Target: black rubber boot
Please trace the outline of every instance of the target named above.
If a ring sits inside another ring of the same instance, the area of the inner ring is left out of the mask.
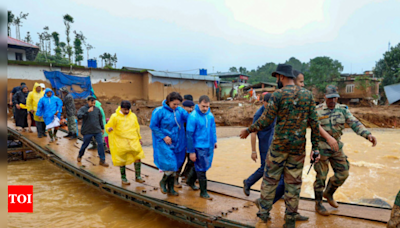
[[[67,138],[72,136],[72,133],[70,132],[68,132],[68,134],[64,136],[63,137],[63,138]]]
[[[327,199],[328,202],[332,207],[337,208],[339,207],[338,203],[333,199],[333,195],[338,188],[338,187],[333,185],[330,180],[329,180],[328,184],[323,194],[323,197]]]
[[[167,180],[168,195],[177,196],[179,196],[179,193],[174,190],[175,174],[175,173],[171,175],[170,175]]]
[[[182,188],[181,182],[180,184],[179,181],[180,172],[179,171],[175,173],[174,182],[175,187],[180,188]]]
[[[318,214],[325,216],[329,216],[330,214],[323,205],[322,202],[322,196],[323,194],[324,193],[315,191],[315,209]]]
[[[188,186],[189,186],[194,190],[199,190],[199,186],[198,188],[195,184],[196,178],[196,171],[195,173],[194,169],[191,169],[188,174],[187,181],[188,182],[186,182]]]
[[[295,216],[290,216],[286,215],[285,218],[285,225],[284,223],[283,228],[295,228],[295,220],[296,222]]]
[[[160,189],[163,194],[166,194],[168,191],[166,185],[168,183],[166,183],[169,176],[168,177],[165,173],[163,176],[163,177],[159,183],[160,185]]]
[[[200,190],[200,197],[207,199],[208,199],[212,198],[208,195],[207,190],[207,179],[201,179],[203,180],[199,180]]]

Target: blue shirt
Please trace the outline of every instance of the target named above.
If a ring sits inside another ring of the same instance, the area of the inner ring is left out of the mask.
[[[257,132],[257,134],[259,141],[259,147],[260,153],[267,153],[272,142],[273,137],[274,133],[274,129],[276,120],[275,118],[275,121],[269,126],[265,128],[261,131]],[[253,124],[260,118],[263,113],[265,109],[264,105],[262,105],[260,109],[256,112],[253,118]]]

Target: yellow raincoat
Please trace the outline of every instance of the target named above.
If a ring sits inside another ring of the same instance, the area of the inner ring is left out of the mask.
[[[40,85],[39,83],[35,83],[33,89],[28,95],[26,103],[27,109],[28,113],[29,112],[32,110],[34,110],[35,111],[34,118],[35,121],[43,122],[44,121],[43,118],[39,119],[40,118],[36,116],[37,107],[40,99],[44,96],[44,91],[41,90],[41,92],[36,92],[36,88],[41,86]]]
[[[109,135],[108,137],[109,141],[110,151],[112,159],[114,166],[123,166],[131,164],[136,161],[144,158],[144,154],[139,140],[141,139],[140,128],[136,115],[130,111],[128,115],[121,114],[121,109],[119,106],[116,113],[112,114],[108,122],[105,127],[105,129]],[[110,133],[108,130],[110,127],[114,129]]]

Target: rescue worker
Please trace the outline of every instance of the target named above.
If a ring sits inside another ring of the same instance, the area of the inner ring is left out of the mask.
[[[293,74],[295,77],[295,84],[301,87],[304,87],[305,86],[304,81],[304,74],[301,72],[297,70],[293,70]]]
[[[77,138],[77,128],[75,120],[76,111],[74,99],[72,95],[69,92],[67,87],[64,87],[59,90],[62,92],[63,96],[64,97],[63,102],[65,109],[67,119],[68,133],[64,138],[68,138],[72,140]]]
[[[267,157],[267,153],[271,144],[274,132],[275,123],[274,121],[271,125],[265,128],[261,131],[252,133],[251,136],[251,145],[252,151],[251,158],[255,163],[257,159],[256,144],[256,138],[258,135],[260,157],[261,165],[253,174],[243,181],[244,186],[243,189],[245,195],[248,196],[250,195],[250,189],[259,179],[263,177],[265,165],[265,161]],[[253,118],[253,124],[260,118],[268,104],[268,102],[272,94],[270,93],[264,95],[263,101],[263,105],[258,109]],[[277,188],[276,195],[275,200],[274,198],[274,203],[282,197],[284,193],[284,186],[283,177],[282,177]]]
[[[186,128],[187,146],[187,152],[191,161],[194,162],[194,165],[197,177],[199,181],[200,189],[200,197],[207,199],[211,198],[207,192],[207,182],[206,173],[212,165],[214,151],[217,147],[217,142],[216,127],[214,117],[210,110],[210,100],[208,96],[204,95],[199,98],[199,104],[195,106],[195,110],[189,115]],[[195,189],[193,186],[196,179],[192,178],[188,178],[188,185]]]
[[[399,228],[400,226],[400,191],[399,191],[396,198],[392,209],[391,216],[391,217],[387,224],[387,228]]]
[[[30,118],[30,114],[29,117],[28,114],[26,104],[27,97],[29,93],[28,87],[26,85],[22,85],[21,87],[22,89],[14,94],[13,97],[12,101],[16,108],[14,117],[15,115],[16,126],[21,128],[21,129],[24,133],[26,130],[25,128],[29,126],[29,131],[31,133],[33,132],[30,128],[31,127],[28,123],[28,117]]]
[[[314,165],[314,169],[316,172],[316,179],[314,183],[315,201],[316,201],[315,210],[320,214],[326,216],[330,214],[322,204],[322,197],[326,198],[328,202],[331,206],[336,208],[340,205],[333,199],[333,195],[338,188],[343,185],[349,174],[349,163],[346,156],[343,151],[343,144],[340,140],[346,123],[351,127],[354,132],[372,142],[375,147],[377,143],[376,138],[364,127],[362,123],[355,118],[348,109],[346,105],[337,104],[339,96],[337,91],[337,87],[333,85],[329,85],[326,87],[325,102],[317,106],[316,109],[321,127],[339,143],[339,150],[337,151],[333,150],[323,137],[320,137],[319,145],[318,146],[321,156],[320,161]],[[327,187],[325,189],[325,184],[329,168],[329,162],[334,170],[334,175],[329,179]]]
[[[160,182],[160,189],[163,194],[169,193],[167,194],[174,196],[180,195],[174,189],[174,182],[176,173],[182,165],[185,159],[185,155],[186,145],[184,123],[186,123],[188,113],[183,108],[179,106],[182,101],[182,98],[180,94],[176,92],[171,92],[163,102],[161,107],[157,107],[152,113],[150,127],[152,131],[154,163],[164,174]]]
[[[32,91],[28,94],[26,105],[27,103],[27,111],[30,112],[33,117],[34,120],[36,125],[38,138],[42,138],[43,136],[48,137],[45,133],[45,128],[46,128],[44,123],[43,118],[39,118],[36,114],[38,106],[39,100],[43,97],[44,93],[44,90],[43,92],[39,83],[35,83]]]
[[[39,101],[36,114],[39,118],[43,118],[47,130],[50,138],[50,143],[57,139],[56,135],[58,130],[59,122],[61,115],[63,103],[61,99],[54,95],[54,92],[49,88],[47,88],[44,95]],[[57,120],[58,118],[58,126],[56,126],[56,124]],[[54,131],[51,130],[54,128]]]
[[[187,178],[189,174],[193,168],[194,167],[194,163],[189,159],[188,154],[186,154],[186,162],[185,167],[180,175],[182,178],[183,179],[187,179]],[[190,114],[193,110],[195,105],[193,101],[191,100],[184,100],[182,104],[183,108]],[[185,125],[185,130],[186,128],[186,123]],[[193,172],[195,172],[194,169]],[[194,174],[195,176],[195,173]]]
[[[240,134],[240,138],[246,138],[250,133],[262,130],[273,123],[274,119],[277,118],[273,141],[269,151],[261,189],[261,198],[256,200],[256,204],[259,209],[257,216],[262,220],[266,222],[269,218],[269,213],[272,208],[275,192],[282,174],[284,174],[286,214],[284,227],[295,227],[295,223],[297,214],[301,184],[302,172],[304,164],[306,139],[305,136],[308,123],[312,130],[311,136],[312,150],[310,156],[313,161],[313,155],[318,149],[319,132],[314,100],[311,92],[294,84],[295,77],[292,72],[292,66],[285,64],[279,64],[276,71],[272,73],[272,76],[277,78],[278,90],[273,93],[268,104],[267,109],[259,119],[251,126],[247,129],[242,130]],[[316,156],[317,163],[320,156]]]
[[[104,131],[104,127],[102,119],[102,115],[99,108],[95,107],[95,98],[90,95],[87,99],[87,104],[80,108],[77,115],[78,119],[82,119],[81,133],[83,136],[83,143],[76,161],[81,162],[81,159],[86,149],[90,143],[93,136],[95,138],[98,144],[102,145],[102,135]],[[98,148],[98,154],[100,158],[99,165],[106,167],[110,166],[105,160],[104,147],[100,146]]]
[[[99,108],[102,115],[102,117],[103,125],[106,126],[106,116],[104,111],[102,107],[102,105],[100,101],[96,100],[95,106]],[[107,131],[104,131],[103,136],[102,134],[103,140],[103,146],[106,151],[108,147],[107,148],[105,138],[109,136],[108,135]],[[94,141],[92,137],[92,142]]]
[[[129,185],[130,183],[126,176],[126,166],[134,163],[135,169],[135,181],[141,183],[146,182],[141,177],[141,161],[144,157],[144,153],[142,149],[142,142],[140,132],[140,127],[136,115],[131,110],[131,102],[124,100],[118,108],[115,113],[111,115],[110,119],[106,125],[105,129],[109,134],[109,139],[110,151],[114,167],[115,166],[120,166],[122,184]]]
[[[21,86],[17,86],[13,88],[9,96],[9,104],[12,108],[13,112],[13,117],[15,122],[16,105],[16,104],[13,103],[13,96],[19,91],[21,91],[22,87],[23,86],[27,84],[25,82],[21,82],[20,85]]]

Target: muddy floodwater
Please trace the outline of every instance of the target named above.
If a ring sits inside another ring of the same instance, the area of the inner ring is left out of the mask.
[[[55,166],[45,161],[37,160],[23,162],[13,162],[8,165],[8,185],[34,185],[34,214],[8,214],[8,227],[155,227],[159,228],[166,227],[187,227],[187,225],[176,222],[149,210],[139,208],[100,192]],[[378,138],[378,146],[373,148],[369,142],[351,131],[346,131],[343,137],[345,145],[344,150],[350,162],[350,175],[346,182],[337,192],[335,196],[338,201],[356,203],[364,199],[381,199],[392,205],[396,195],[400,188],[400,130],[388,130],[372,129],[373,134]],[[259,161],[255,162],[251,160],[250,138],[243,140],[236,137],[218,139],[218,148],[215,152],[214,161],[212,167],[207,174],[208,178],[213,180],[241,186],[243,180],[259,167]],[[303,183],[301,195],[305,197],[313,197],[313,182],[316,176],[313,169],[308,176],[306,172],[310,166],[309,159],[306,159],[305,167],[303,173]],[[146,158],[142,161],[153,164],[152,147],[144,147]],[[252,187],[259,190],[261,184],[261,180]],[[310,143],[307,143],[307,155],[310,151]],[[239,132],[240,128],[231,129]],[[331,170],[329,176],[333,175]]]

